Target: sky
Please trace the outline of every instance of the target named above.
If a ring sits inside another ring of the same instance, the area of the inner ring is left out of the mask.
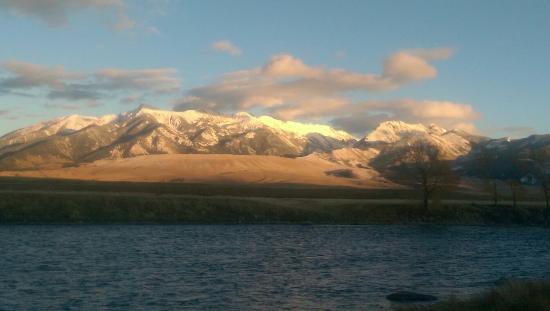
[[[521,137],[533,134],[550,133],[550,77],[550,0],[510,1],[500,0],[474,1],[404,0],[400,1],[310,0],[291,1],[229,0],[0,0],[0,135],[45,120],[72,114],[99,116],[131,110],[142,104],[170,110],[203,109],[229,114],[244,110],[256,115],[271,115],[280,119],[329,124],[361,136],[383,121],[394,119],[417,123],[431,123],[493,137]]]

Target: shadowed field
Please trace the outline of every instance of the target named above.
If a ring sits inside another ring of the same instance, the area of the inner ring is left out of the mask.
[[[310,187],[286,185],[260,187],[247,185],[226,185],[127,183],[111,183],[57,180],[0,179],[0,223],[312,223],[345,224],[430,223],[468,224],[519,224],[544,226],[550,224],[550,211],[545,209],[538,202],[525,202],[516,209],[506,205],[494,207],[475,201],[481,199],[474,194],[462,193],[449,194],[450,199],[434,202],[433,207],[426,211],[421,208],[414,192],[407,190],[362,190],[351,188]]]

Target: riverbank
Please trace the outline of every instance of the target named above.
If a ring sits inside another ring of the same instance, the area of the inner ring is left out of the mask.
[[[493,206],[458,200],[443,201],[426,211],[420,208],[417,200],[391,199],[340,199],[318,198],[288,198],[182,195],[172,194],[128,193],[81,191],[5,191],[0,194],[0,224],[75,223],[157,223],[224,224],[274,224],[285,223],[308,224],[398,224],[421,223],[479,225],[523,225],[550,226],[550,211],[538,205],[530,203],[514,208],[510,206]]]
[[[462,300],[453,298],[432,305],[395,308],[399,311],[460,311],[464,310],[473,311],[484,311],[488,310],[511,311],[518,310],[541,311],[550,310],[550,281],[521,281],[517,280],[506,282],[495,288],[467,299]]]

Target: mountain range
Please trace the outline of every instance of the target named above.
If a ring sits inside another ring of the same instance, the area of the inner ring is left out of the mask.
[[[73,115],[44,122],[0,136],[0,171],[5,175],[37,176],[37,171],[43,176],[92,179],[102,179],[103,167],[109,167],[111,172],[121,165],[126,168],[125,174],[119,169],[119,178],[111,174],[103,179],[149,180],[152,170],[137,171],[154,163],[157,180],[220,181],[312,183],[316,184],[374,185],[393,184],[384,177],[384,170],[399,163],[410,146],[416,141],[425,141],[438,148],[442,157],[454,163],[456,169],[465,174],[475,174],[475,156],[481,148],[495,150],[506,159],[541,149],[550,156],[550,135],[539,135],[517,140],[505,139],[491,139],[454,129],[448,130],[436,125],[410,124],[400,121],[386,121],[364,137],[358,138],[344,131],[335,129],[327,125],[283,121],[267,116],[255,117],[243,111],[230,116],[194,110],[179,112],[162,110],[141,106],[135,110],[120,114],[95,117]],[[201,164],[204,177],[199,175],[189,163]],[[162,158],[167,165],[163,167],[157,160]],[[268,167],[271,162],[279,168]],[[211,161],[206,168],[204,161]],[[255,178],[242,178],[247,175]]]

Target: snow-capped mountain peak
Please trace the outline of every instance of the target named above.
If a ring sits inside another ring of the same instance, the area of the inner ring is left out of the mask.
[[[115,115],[106,115],[101,117],[85,116],[74,114],[68,116],[57,118],[53,120],[40,123],[36,127],[39,129],[52,133],[56,133],[63,130],[72,131],[77,131],[82,129],[91,125],[102,125],[107,124],[116,120],[117,116]]]
[[[345,131],[337,130],[327,125],[307,123],[302,123],[291,121],[285,121],[279,120],[269,116],[261,116],[256,119],[263,124],[272,128],[302,136],[306,136],[310,134],[320,134],[324,136],[339,140],[347,141],[351,140],[355,140],[355,137]]]
[[[471,149],[473,143],[479,141],[480,137],[453,130],[449,131],[444,128],[434,124],[427,125],[419,124],[411,124],[401,121],[387,121],[381,123],[375,130],[370,133],[358,144],[368,146],[381,143],[386,145],[384,153],[389,155],[391,152],[393,158],[399,158],[403,156],[403,152],[406,152],[410,145],[417,141],[424,141],[436,147],[440,150],[442,158],[454,159],[468,153]]]
[[[418,141],[426,142],[439,149],[441,157],[450,160],[469,159],[468,155],[479,145],[507,150],[513,146],[545,146],[550,141],[548,137],[532,137],[528,141],[508,142],[504,139],[492,140],[467,133],[461,130],[448,130],[436,125],[411,124],[401,121],[388,121],[381,124],[359,142],[346,132],[337,130],[327,125],[284,121],[267,116],[257,117],[245,112],[225,115],[196,110],[178,111],[168,111],[142,106],[135,110],[120,114],[95,117],[72,115],[36,124],[0,137],[0,170],[27,170],[57,168],[101,160],[108,160],[158,154],[214,154],[263,155],[293,157],[307,157],[326,162],[330,162],[373,176],[402,162],[411,145]]]
[[[19,168],[53,167],[103,159],[122,158],[152,154],[207,153],[273,155],[285,156],[299,156],[319,151],[326,151],[344,147],[357,140],[347,132],[336,130],[327,125],[282,121],[266,116],[256,117],[244,112],[229,116],[195,110],[179,111],[169,111],[140,106],[139,108],[116,116],[92,117],[73,115],[48,121],[10,133],[0,138],[0,167]]]
[[[446,130],[435,125],[426,126],[422,124],[412,124],[406,123],[402,121],[387,121],[380,123],[378,127],[373,131],[366,136],[365,140],[371,142],[378,142],[393,143],[398,141],[405,137],[408,137],[416,134],[420,134],[435,133],[442,134],[446,132]]]
[[[190,124],[192,124],[203,118],[211,117],[211,115],[195,110],[189,110],[181,112],[177,111],[170,111],[157,109],[142,105],[135,110],[128,112],[122,114],[125,118],[130,119],[142,116],[150,116],[157,122],[161,124],[170,124],[174,122],[174,119],[180,119]]]
[[[61,117],[52,120],[41,122],[32,126],[17,130],[0,137],[0,148],[11,145],[18,145],[31,142],[58,134],[64,134],[78,131],[93,125],[104,125],[113,122],[117,119],[117,115],[106,115],[101,117],[85,116],[75,114]]]
[[[247,112],[238,112],[230,116],[219,115],[196,110],[176,111],[169,111],[156,109],[145,106],[141,106],[136,110],[123,114],[126,118],[144,115],[152,116],[158,123],[167,125],[177,123],[184,121],[189,124],[194,124],[197,122],[206,120],[218,125],[223,124],[242,124],[244,121],[249,127],[261,127],[265,126],[277,130],[293,134],[300,137],[306,137],[310,134],[318,134],[335,139],[344,141],[355,140],[353,136],[345,131],[337,130],[327,125],[320,124],[293,122],[295,121],[282,121],[269,116],[264,116],[256,117]]]

